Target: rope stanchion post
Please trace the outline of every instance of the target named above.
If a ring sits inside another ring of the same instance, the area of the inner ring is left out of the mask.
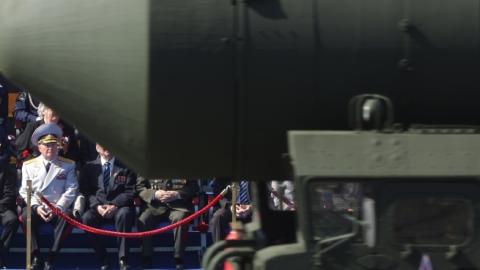
[[[233,181],[231,189],[232,194],[231,203],[231,208],[232,216],[231,229],[225,239],[226,240],[234,241],[238,241],[244,238],[244,228],[242,222],[238,221],[237,214],[237,199],[240,195],[241,190],[240,181]],[[234,266],[239,264],[239,258],[234,257],[227,260],[225,260],[223,269],[229,270],[234,269],[238,269]],[[214,263],[215,265],[218,263]],[[214,255],[217,256],[218,254]]]
[[[26,216],[27,217],[26,224],[26,269],[29,270],[31,269],[31,256],[32,242],[31,235],[32,237],[31,230],[31,225],[32,209],[31,205],[32,189],[32,180],[28,180],[26,181],[27,185],[27,189]]]
[[[240,185],[238,181],[234,181],[232,184],[231,189],[232,196],[231,197],[231,203],[232,221],[232,227],[235,227],[237,223],[236,210],[237,200],[238,194],[239,196]]]

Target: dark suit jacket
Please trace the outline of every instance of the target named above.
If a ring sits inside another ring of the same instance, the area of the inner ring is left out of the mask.
[[[232,182],[229,178],[219,177],[214,179],[211,183],[212,190],[216,197],[216,195],[217,195],[224,190],[227,186],[232,184]],[[230,208],[232,197],[232,191],[230,190],[220,201],[219,203],[222,208],[226,205]],[[251,199],[252,193],[250,182],[248,185],[249,195]]]
[[[10,162],[10,157],[12,156],[13,152],[12,153],[13,150],[11,145],[8,139],[8,136],[6,127],[2,125],[0,125],[0,172],[3,171],[2,165],[4,167],[8,167],[8,166]]]
[[[4,165],[0,164],[0,212],[3,212],[9,209],[15,211],[15,206],[17,193],[16,184],[16,176],[14,172],[7,166],[9,165]]]
[[[131,170],[127,168],[116,159],[112,167],[112,176],[110,180],[110,184],[107,192],[104,191],[103,184],[103,173],[100,158],[85,164],[80,172],[79,181],[80,191],[89,203],[89,208],[96,209],[97,205],[112,204],[118,207],[133,206],[135,192],[136,174]]]
[[[227,186],[232,184],[232,181],[225,178],[216,178],[211,182],[210,186],[211,185],[213,193],[216,195],[223,191]],[[248,182],[248,188],[250,199],[252,195],[252,188],[250,182]],[[225,196],[224,198],[228,199],[230,202],[231,198],[231,189]],[[245,180],[241,180],[239,181],[243,181]]]

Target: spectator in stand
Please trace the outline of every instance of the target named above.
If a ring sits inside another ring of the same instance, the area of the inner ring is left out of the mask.
[[[18,225],[18,221],[16,213],[16,208],[15,204],[17,191],[16,186],[16,177],[15,173],[9,165],[9,161],[11,156],[11,152],[9,149],[9,143],[5,129],[1,124],[0,126],[0,219],[3,229],[0,238],[0,268],[5,268],[5,259],[11,242],[17,230]]]
[[[71,213],[71,206],[77,194],[77,182],[75,170],[75,165],[73,161],[58,156],[58,148],[62,134],[60,127],[52,123],[40,125],[34,132],[31,139],[32,143],[37,146],[40,152],[39,156],[23,163],[22,170],[22,184],[19,193],[26,202],[27,196],[27,180],[32,180],[32,190],[42,192],[43,196],[51,202],[58,208],[67,214]],[[40,251],[38,241],[38,230],[41,224],[46,223],[53,223],[54,227],[54,240],[47,261],[45,261],[44,270],[49,270],[53,269],[53,265],[56,255],[60,249],[60,241],[66,227],[66,221],[55,216],[50,209],[35,197],[32,197],[32,258],[33,256],[32,267],[33,270],[41,269]],[[27,220],[26,211],[26,207],[23,208],[22,215],[23,220]]]
[[[14,120],[18,123],[17,127],[22,133],[28,122],[36,122],[42,118],[38,114],[38,107],[41,102],[26,91],[21,91],[17,97],[14,108]]]
[[[0,128],[5,128],[8,115],[8,90],[7,85],[8,83],[3,77],[0,72]]]
[[[295,210],[294,197],[294,186],[293,181],[286,180],[284,181],[279,181],[273,180],[270,184],[271,195],[272,201],[272,208],[278,210]]]
[[[212,240],[216,242],[224,239],[230,230],[230,224],[232,220],[232,210],[231,197],[228,196],[220,201],[220,207],[214,213],[210,221],[210,226],[212,229]],[[252,209],[249,184],[248,181],[243,180],[239,182],[236,209],[236,218],[243,223],[247,223],[251,221],[252,213]],[[215,195],[219,193],[230,183],[224,179],[217,178],[212,185]]]
[[[125,232],[130,232],[135,219],[134,202],[136,174],[126,167],[106,149],[97,143],[95,147],[100,157],[93,161],[89,162],[81,169],[79,179],[80,187],[80,191],[85,197],[89,205],[88,209],[82,216],[83,223],[90,226],[98,227],[103,224],[110,223],[115,223],[115,227],[116,231]],[[101,270],[106,270],[110,269],[110,265],[106,250],[100,237],[89,234],[96,253],[101,263]],[[119,268],[122,270],[130,269],[128,262],[128,241],[124,238],[118,238],[118,250]]]
[[[147,179],[143,177],[138,177],[136,189],[143,203],[143,210],[138,221],[139,230],[144,231],[151,230],[163,220],[168,220],[172,223],[178,222],[193,212],[192,198],[198,194],[198,185],[196,181],[184,179]],[[175,266],[177,270],[183,269],[183,256],[189,224],[174,228],[174,256]],[[151,268],[152,264],[153,247],[151,237],[143,238],[142,253],[142,269]]]
[[[74,130],[72,127],[61,120],[54,110],[42,103],[39,103],[38,110],[41,119],[27,124],[24,131],[16,138],[15,143],[17,155],[17,158],[22,161],[39,155],[38,149],[32,142],[30,139],[35,129],[39,127],[40,125],[48,123],[55,123],[63,130],[63,136],[61,139],[61,143],[58,155],[77,161],[79,158],[78,144],[76,142],[76,138]]]

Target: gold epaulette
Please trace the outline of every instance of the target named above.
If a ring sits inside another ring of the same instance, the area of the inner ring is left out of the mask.
[[[66,158],[62,157],[58,157],[59,160],[66,163],[70,164],[74,164],[75,162],[73,160]]]
[[[29,165],[27,164],[33,163],[38,160],[40,160],[36,157],[29,159],[23,162],[23,165]]]

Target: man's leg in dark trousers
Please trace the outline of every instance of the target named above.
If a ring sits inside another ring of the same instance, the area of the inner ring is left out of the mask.
[[[50,223],[54,226],[54,239],[52,247],[51,247],[48,260],[51,262],[53,262],[55,258],[57,253],[60,251],[62,238],[65,232],[67,225],[67,221],[59,217],[55,217]],[[64,213],[68,215],[72,214],[69,212]]]
[[[210,221],[210,227],[212,231],[212,238],[213,242],[224,240],[230,228],[231,218],[232,220],[232,214],[228,205],[225,206],[220,208],[215,211]]]
[[[1,223],[3,227],[2,233],[0,237],[0,261],[1,259],[0,266],[3,265],[6,253],[7,253],[13,238],[16,233],[19,224],[17,216],[12,210],[6,210],[0,214],[1,219]]]
[[[115,222],[116,230],[120,232],[131,232],[134,220],[134,212],[133,208],[129,207],[122,207],[117,210],[115,217]],[[121,259],[128,257],[129,247],[128,242],[130,241],[125,238],[117,238],[119,252],[118,256],[120,260]]]
[[[143,211],[138,220],[139,231],[146,231],[151,230],[160,223],[160,222],[168,212],[166,207],[162,207],[158,209],[147,208]],[[153,253],[152,237],[143,237],[142,240],[142,256],[146,258],[148,257],[152,257]]]
[[[88,236],[91,242],[96,254],[100,261],[102,265],[108,265],[108,260],[106,250],[103,244],[103,237],[89,233],[88,232]],[[82,221],[85,225],[98,228],[102,224],[104,223],[104,218],[100,216],[96,210],[90,209],[86,211],[82,217]]]
[[[32,253],[33,257],[38,257],[40,254],[38,239],[39,237],[38,232],[40,225],[44,224],[45,223],[43,219],[35,212],[34,212],[32,207],[31,223],[32,229],[32,236],[31,234],[32,242]],[[22,208],[22,215],[23,225],[25,230],[24,230],[26,233],[26,226],[27,216],[26,211],[27,207]]]
[[[54,242],[52,247],[49,251],[53,253],[58,253],[58,252],[61,248],[61,242],[67,227],[67,223],[65,219],[58,217],[57,217],[53,219],[51,223],[54,224]],[[68,211],[64,213],[70,216],[71,215]]]
[[[0,237],[1,245],[1,250],[3,251],[7,251],[16,232],[19,224],[17,216],[12,210],[6,210],[0,214],[1,219],[1,223],[3,227],[3,229],[2,233]]]

